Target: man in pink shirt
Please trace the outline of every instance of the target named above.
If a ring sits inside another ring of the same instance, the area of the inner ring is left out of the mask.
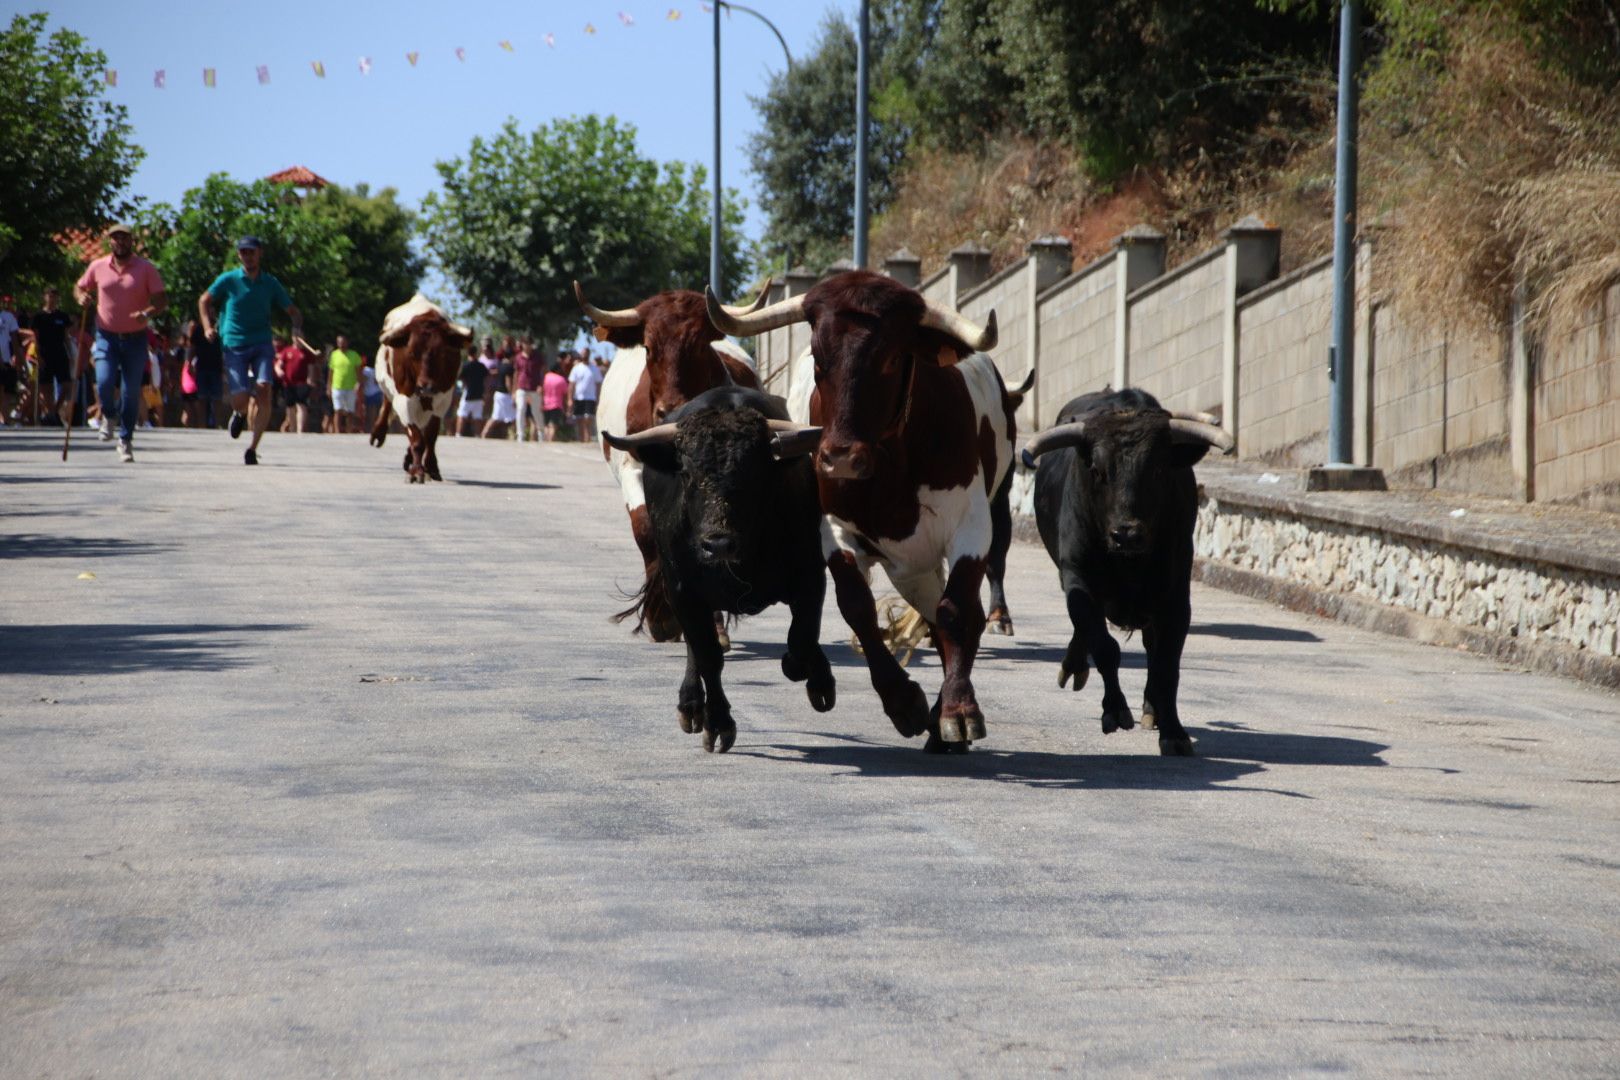
[[[564,420],[564,414],[567,403],[569,384],[567,379],[559,373],[557,363],[552,363],[548,368],[542,382],[542,402],[545,425],[544,436],[545,441],[556,441],[558,424]]]
[[[142,376],[148,363],[147,338],[149,320],[167,308],[165,286],[155,265],[134,253],[132,232],[128,225],[115,224],[105,232],[112,253],[91,262],[75,286],[75,296],[81,304],[96,301],[97,327],[93,351],[101,413],[101,437],[108,442],[112,437],[109,415],[116,394],[119,402],[119,456],[123,462],[133,462],[132,441],[140,404]]]

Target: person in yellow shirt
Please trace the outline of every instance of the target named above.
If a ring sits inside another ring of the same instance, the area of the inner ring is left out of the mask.
[[[358,414],[358,392],[363,364],[362,356],[350,347],[346,335],[339,334],[328,361],[335,433],[360,432],[362,424]]]

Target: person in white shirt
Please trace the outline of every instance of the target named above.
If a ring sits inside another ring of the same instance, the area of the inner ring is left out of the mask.
[[[573,402],[573,414],[578,439],[583,442],[595,442],[594,421],[599,391],[603,377],[601,371],[587,352],[571,369],[568,376]]]

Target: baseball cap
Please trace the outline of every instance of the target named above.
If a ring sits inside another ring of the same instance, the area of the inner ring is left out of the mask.
[[[115,223],[108,226],[104,232],[104,236],[110,237],[115,234],[121,233],[133,236],[133,229],[127,223]]]
[[[262,246],[261,242],[257,237],[249,235],[241,238],[236,245],[237,250],[261,250]]]

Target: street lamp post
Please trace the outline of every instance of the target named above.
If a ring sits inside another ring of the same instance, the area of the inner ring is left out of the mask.
[[[857,64],[854,215],[853,261],[858,269],[865,269],[868,261],[868,147],[869,17],[869,0],[862,0],[860,8]]]
[[[714,105],[713,198],[711,217],[711,251],[710,282],[717,291],[722,289],[721,235],[723,206],[721,162],[722,144],[721,103],[721,9],[736,10],[753,16],[765,24],[777,38],[782,47],[790,72],[793,64],[792,57],[784,38],[775,25],[761,13],[749,7],[724,0],[716,0],[713,6]]]

